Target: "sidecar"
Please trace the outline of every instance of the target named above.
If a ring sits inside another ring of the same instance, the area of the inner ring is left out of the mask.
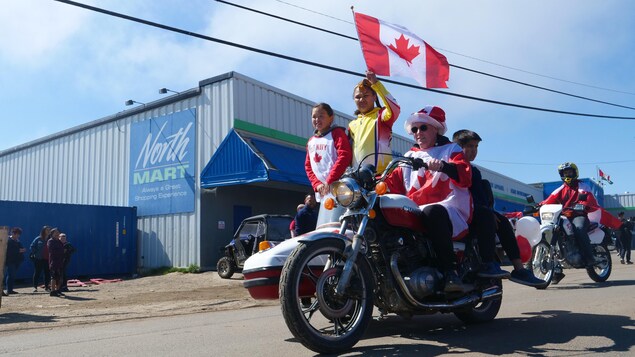
[[[249,292],[252,298],[259,300],[274,300],[279,298],[278,291],[280,276],[284,265],[287,258],[296,247],[301,240],[314,238],[321,234],[328,233],[339,233],[339,223],[330,223],[321,226],[314,231],[284,241],[271,248],[255,253],[244,262],[243,271],[244,280],[243,285]],[[316,266],[322,268],[325,264],[325,258],[320,256],[315,262]],[[348,239],[352,239],[353,231],[347,231],[346,235]],[[312,294],[308,291],[307,295]]]
[[[225,247],[221,248],[222,256],[217,263],[217,271],[220,277],[227,279],[231,278],[234,273],[243,269],[245,261],[257,251],[261,242],[268,241],[270,246],[274,246],[287,239],[290,238],[289,226],[294,217],[287,215],[262,214],[244,219],[234,235],[234,238]]]

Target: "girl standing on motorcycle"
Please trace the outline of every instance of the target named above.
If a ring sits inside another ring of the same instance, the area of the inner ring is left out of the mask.
[[[352,158],[352,150],[344,128],[333,125],[334,117],[334,112],[330,105],[323,103],[318,103],[312,109],[312,124],[315,129],[314,135],[308,141],[306,147],[307,152],[305,162],[305,170],[315,194],[316,201],[320,203],[329,193],[329,185],[342,177]],[[317,226],[321,224],[336,221],[342,210],[327,211],[322,205],[319,210]]]
[[[348,130],[353,150],[353,167],[357,167],[361,163],[366,163],[374,165],[377,172],[381,173],[392,159],[391,150],[392,127],[400,113],[400,108],[396,101],[377,78],[374,72],[367,70],[365,79],[358,83],[354,89],[353,96],[357,109],[355,113],[358,118],[349,123]],[[385,107],[379,107],[378,97],[384,102]]]
[[[588,234],[588,230],[590,223],[589,215],[593,215],[600,224],[616,229],[620,227],[621,223],[618,219],[600,207],[589,186],[578,180],[579,172],[577,165],[571,162],[566,162],[558,166],[558,172],[563,184],[555,190],[543,201],[538,204],[540,206],[547,204],[562,204],[563,208],[563,214],[568,216],[571,221],[573,228],[575,240],[579,247],[587,268],[592,268],[598,263],[595,258],[593,253]],[[585,206],[584,212],[579,212],[572,209],[573,205],[580,203]],[[586,196],[586,201],[579,198]]]
[[[467,233],[472,211],[471,197],[468,189],[471,185],[471,166],[464,156],[462,149],[443,135],[447,130],[444,110],[435,106],[427,106],[418,112],[412,114],[405,123],[405,130],[414,136],[416,144],[405,156],[415,158],[420,158],[427,164],[428,169],[423,168],[415,171],[409,166],[399,167],[389,175],[385,181],[391,193],[405,194],[417,204],[422,212],[421,216],[422,222],[431,237],[445,282],[444,292],[463,291],[463,284],[456,272],[456,259],[453,249],[452,239],[459,239]]]

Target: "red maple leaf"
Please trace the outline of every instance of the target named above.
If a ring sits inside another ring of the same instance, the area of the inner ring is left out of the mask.
[[[317,164],[318,163],[321,161],[322,157],[316,152],[314,156],[314,160]]]
[[[393,51],[400,57],[405,60],[409,67],[412,62],[412,60],[420,54],[419,50],[420,46],[409,45],[409,39],[406,39],[402,33],[399,38],[395,40],[396,47],[391,44],[389,48]]]

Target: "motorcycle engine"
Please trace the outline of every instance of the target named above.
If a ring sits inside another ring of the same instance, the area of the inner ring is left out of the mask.
[[[429,267],[422,267],[415,270],[408,276],[404,277],[407,286],[413,296],[418,299],[422,299],[435,293],[435,287],[439,286],[442,277],[437,269]]]
[[[574,237],[568,236],[564,241],[564,253],[565,251],[564,257],[568,265],[574,268],[584,267],[584,263],[576,242]]]

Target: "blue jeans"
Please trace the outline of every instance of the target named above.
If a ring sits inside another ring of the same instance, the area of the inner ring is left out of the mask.
[[[594,255],[593,250],[590,243],[590,239],[588,235],[588,228],[590,224],[589,219],[585,216],[580,216],[573,218],[572,222],[574,234],[577,243],[585,263],[593,262]]]
[[[4,281],[4,285],[7,291],[7,293],[13,291],[15,278],[18,268],[18,266],[14,264],[10,264],[12,265],[6,265],[5,268]]]

